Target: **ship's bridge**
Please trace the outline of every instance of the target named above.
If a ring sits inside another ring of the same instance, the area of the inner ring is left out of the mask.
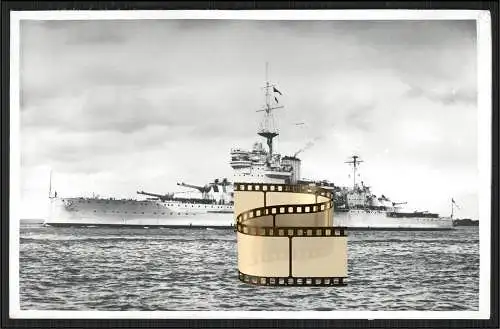
[[[351,207],[360,206],[365,206],[366,202],[366,193],[363,191],[351,191],[347,196],[348,205]]]
[[[250,160],[232,160],[230,163],[231,167],[234,169],[244,168],[251,167],[252,163]]]
[[[244,168],[250,167],[252,162],[250,159],[248,151],[241,149],[237,148],[235,149],[231,149],[231,159],[230,163],[231,167],[235,169]]]

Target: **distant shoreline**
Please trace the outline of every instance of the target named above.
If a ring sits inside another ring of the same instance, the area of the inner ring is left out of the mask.
[[[479,226],[479,220],[474,220],[466,218],[467,219],[459,219],[453,220],[453,226]]]
[[[26,219],[20,219],[20,223],[31,224],[41,224],[43,223],[45,219],[33,218],[30,218]]]

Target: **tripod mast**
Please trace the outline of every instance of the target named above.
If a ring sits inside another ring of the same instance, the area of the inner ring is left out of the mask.
[[[362,160],[358,160],[360,156],[354,155],[350,157],[353,159],[351,161],[347,161],[344,163],[352,164],[353,168],[353,189],[357,188],[356,187],[356,177],[357,167],[358,167],[360,163],[365,162]]]
[[[275,125],[273,116],[272,111],[276,109],[283,108],[283,106],[273,106],[271,98],[272,93],[279,93],[281,96],[281,92],[277,89],[275,85],[269,82],[268,76],[268,64],[266,61],[266,71],[265,94],[265,104],[263,109],[256,111],[257,112],[265,112],[260,131],[258,131],[258,134],[266,139],[269,150],[268,161],[270,161],[272,157],[273,149],[273,139],[280,134],[279,133]],[[277,105],[277,98],[275,98],[276,102]]]

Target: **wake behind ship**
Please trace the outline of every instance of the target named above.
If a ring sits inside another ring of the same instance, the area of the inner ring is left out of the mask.
[[[278,97],[281,93],[275,84],[265,81],[265,106],[259,111],[264,112],[263,120],[257,134],[266,139],[267,151],[260,142],[256,142],[251,150],[236,148],[232,149],[230,162],[235,183],[299,184],[318,185],[334,190],[334,221],[336,226],[343,226],[349,229],[374,230],[453,230],[452,217],[441,217],[437,214],[421,211],[406,211],[401,208],[402,203],[393,202],[383,195],[379,197],[371,193],[370,188],[362,184],[355,184],[356,172],[361,161],[358,156],[353,156],[351,161],[346,162],[353,166],[353,187],[340,187],[326,181],[318,182],[302,179],[300,170],[301,162],[297,155],[285,156],[273,152],[273,140],[279,133],[274,122],[273,111],[280,108]],[[149,198],[143,200],[106,198],[87,198],[81,197],[67,198],[50,195],[50,214],[45,224],[55,226],[65,226],[69,225],[92,226],[181,227],[233,227],[233,183],[225,179],[217,180],[206,185],[199,186],[182,183],[177,185],[195,189],[202,195],[198,198],[185,198],[175,193],[169,193],[164,195],[141,191],[136,192]]]

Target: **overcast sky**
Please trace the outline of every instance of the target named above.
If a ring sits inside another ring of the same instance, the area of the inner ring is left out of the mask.
[[[338,184],[350,184],[349,167],[343,162],[356,153],[365,161],[360,168],[361,179],[378,195],[382,194],[420,209],[439,212],[448,217],[452,196],[461,207],[460,216],[477,218],[477,78],[475,21],[233,21],[203,20],[90,21],[21,21],[21,117],[23,218],[46,216],[49,168],[53,169],[53,185],[61,196],[87,196],[96,193],[106,197],[135,197],[138,189],[161,193],[184,190],[175,185],[181,181],[202,185],[218,177],[231,177],[229,152],[232,147],[250,148],[254,141],[263,140],[255,134],[262,114],[256,112],[264,100],[261,88],[265,79],[265,63],[269,61],[271,78],[283,93],[279,101],[286,106],[275,113],[280,132],[274,148],[281,154],[291,154],[309,144],[309,148],[300,154],[303,177],[329,179]]]

